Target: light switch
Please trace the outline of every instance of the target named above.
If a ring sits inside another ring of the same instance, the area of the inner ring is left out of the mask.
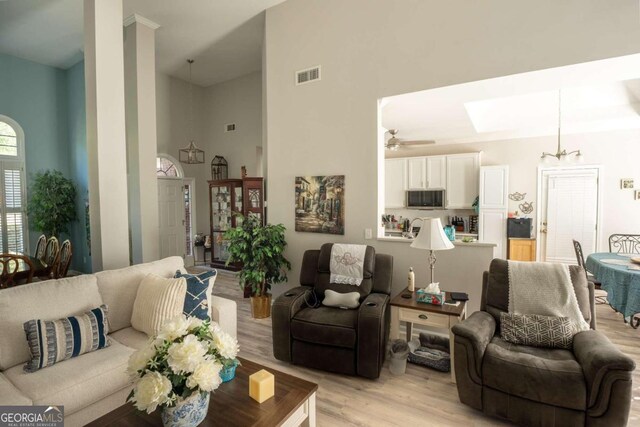
[[[366,229],[365,230],[365,239],[372,239],[372,229],[368,228]]]

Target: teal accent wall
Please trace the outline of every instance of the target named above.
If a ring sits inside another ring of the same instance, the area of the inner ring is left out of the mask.
[[[77,194],[76,204],[78,220],[72,225],[71,232],[74,251],[71,268],[78,271],[91,272],[92,267],[89,244],[87,240],[87,221],[86,208],[88,201],[88,165],[86,131],[86,111],[84,61],[80,61],[66,71],[67,85],[69,151],[70,157],[70,176],[76,184]]]
[[[66,176],[74,180],[78,189],[78,204],[83,206],[86,195],[87,179],[86,136],[83,61],[67,70],[47,66],[0,53],[0,114],[10,117],[22,127],[25,137],[27,191],[36,172],[51,169],[59,170]],[[85,232],[80,230],[79,223],[84,227],[84,207],[78,216],[81,220],[71,226],[70,237],[74,249],[73,268],[85,272],[90,270],[90,259],[84,260],[82,254],[86,244]],[[39,233],[34,230],[29,230],[30,250],[34,250]]]

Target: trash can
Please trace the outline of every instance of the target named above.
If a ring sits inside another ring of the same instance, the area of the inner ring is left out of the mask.
[[[406,369],[407,358],[409,353],[409,347],[406,341],[401,339],[396,340],[392,341],[390,351],[390,362],[389,369],[392,375],[402,375],[405,373]]]

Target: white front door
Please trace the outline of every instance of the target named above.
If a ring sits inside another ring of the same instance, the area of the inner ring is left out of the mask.
[[[585,256],[596,251],[597,247],[598,202],[599,169],[548,170],[542,172],[541,188],[542,192],[541,203],[540,228],[540,261],[573,264],[577,262],[572,240],[580,241]]]
[[[158,189],[160,236],[160,252],[161,258],[172,256],[179,256],[184,257],[186,248],[185,213],[184,197],[183,190],[184,187],[182,179],[163,178],[158,178]]]

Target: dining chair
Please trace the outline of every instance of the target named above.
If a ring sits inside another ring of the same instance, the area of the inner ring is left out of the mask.
[[[47,265],[46,275],[45,275],[40,278],[47,280],[54,277],[57,266],[58,260],[59,262],[60,247],[58,239],[53,236],[48,239],[46,246],[43,262]]]
[[[34,270],[33,264],[28,256],[13,254],[0,254],[0,266],[2,270],[0,274],[0,289],[8,288],[20,284],[16,276],[20,273],[24,278],[23,272],[26,276],[26,279],[24,283],[31,283],[33,278]]]
[[[72,246],[70,240],[66,239],[63,243],[60,250],[59,260],[57,266],[55,273],[55,279],[66,277],[70,264],[72,257]]]
[[[46,235],[42,234],[38,239],[35,251],[34,257],[37,259],[42,261],[44,259],[45,249],[47,241]]]
[[[595,300],[596,304],[609,304],[606,298],[607,294],[606,291],[602,290],[600,282],[590,273],[587,270],[581,245],[579,241],[573,240],[573,244],[578,266],[582,267],[585,272],[588,281],[594,283],[595,291]]]
[[[640,254],[640,234],[612,234],[609,238],[609,251],[612,253]]]

